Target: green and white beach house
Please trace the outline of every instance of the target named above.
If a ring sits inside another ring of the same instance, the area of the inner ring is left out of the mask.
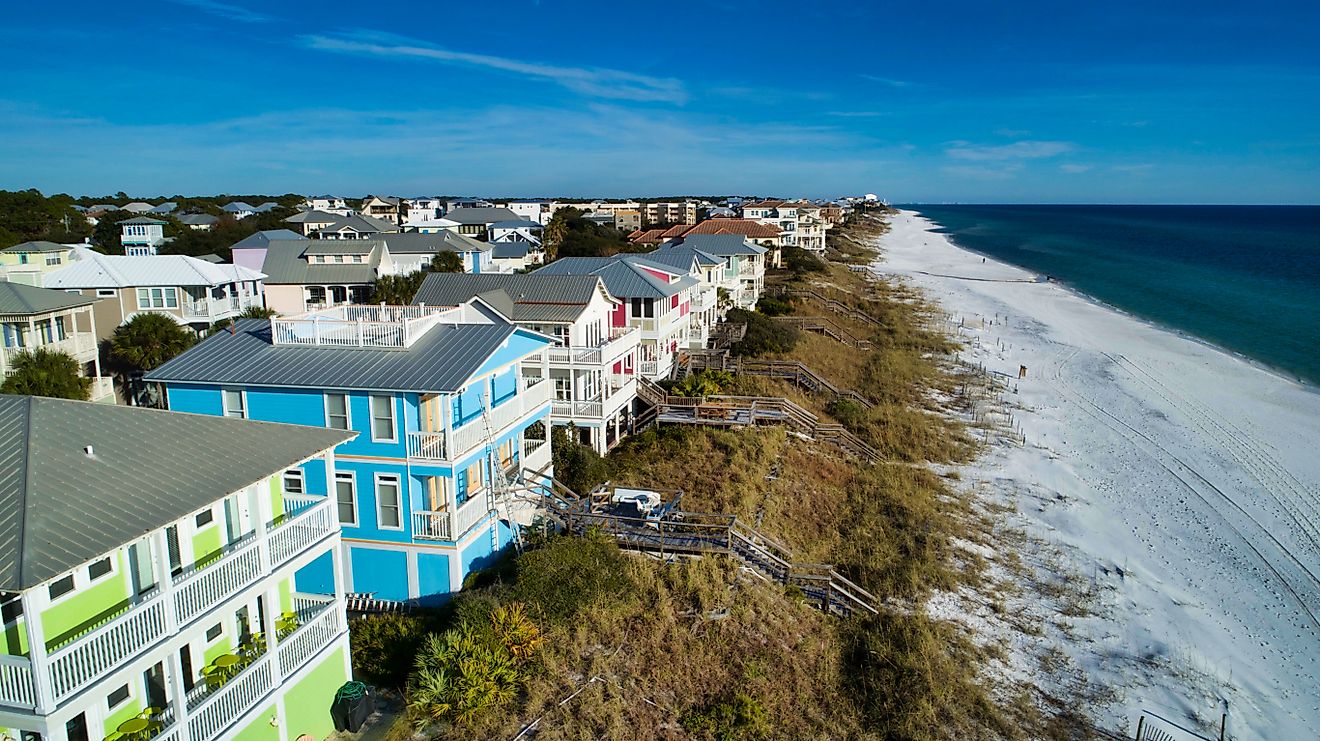
[[[318,740],[333,732],[330,710],[336,691],[351,675],[342,588],[325,595],[300,592],[297,573],[317,561],[316,570],[339,574],[339,529],[325,483],[308,481],[298,493],[283,490],[283,472],[315,459],[333,477],[335,447],[357,433],[25,396],[0,396],[0,597],[4,620],[0,649],[0,736],[18,741],[148,741],[291,741],[307,734]]]

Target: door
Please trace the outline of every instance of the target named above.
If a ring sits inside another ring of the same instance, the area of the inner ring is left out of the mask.
[[[148,706],[162,709],[166,707],[167,702],[163,664],[157,663],[144,673],[143,677],[147,695]]]
[[[427,432],[437,432],[443,430],[442,407],[441,396],[433,394],[422,396],[420,411],[421,415],[420,424],[420,430]]]
[[[134,594],[140,596],[156,586],[156,581],[150,552],[149,541],[143,541],[130,545],[128,552],[131,584]]]
[[[449,502],[447,488],[447,478],[439,476],[430,476],[427,480],[428,509],[432,511],[446,511]]]

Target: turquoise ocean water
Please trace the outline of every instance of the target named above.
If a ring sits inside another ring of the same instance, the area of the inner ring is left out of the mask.
[[[1320,206],[1061,206],[977,205],[933,206],[905,206],[936,222],[959,246],[1049,276],[1086,295],[1140,317],[1233,351],[1311,385],[1320,385]]]

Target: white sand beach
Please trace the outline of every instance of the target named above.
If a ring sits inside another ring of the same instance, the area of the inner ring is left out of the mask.
[[[1027,533],[1059,546],[1069,562],[1062,566],[1092,581],[1101,593],[1094,614],[1070,620],[1075,637],[1062,647],[1092,680],[1118,690],[1113,706],[1084,709],[1102,727],[1131,733],[1143,709],[1207,730],[1227,701],[1231,739],[1320,739],[1320,394],[1214,348],[1095,303],[1056,284],[1032,282],[1033,274],[960,249],[913,212],[902,212],[879,244],[884,253],[873,269],[904,278],[953,315],[978,326],[962,333],[969,345],[964,357],[1016,378],[1021,364],[1028,373],[1009,397],[1025,436],[1025,446],[998,445],[962,473],[964,482],[987,481],[989,490],[1014,502]]]

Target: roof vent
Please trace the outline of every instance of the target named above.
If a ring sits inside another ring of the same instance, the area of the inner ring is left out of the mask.
[[[91,444],[87,444],[83,449],[84,454],[89,458],[95,458],[94,448]]]

